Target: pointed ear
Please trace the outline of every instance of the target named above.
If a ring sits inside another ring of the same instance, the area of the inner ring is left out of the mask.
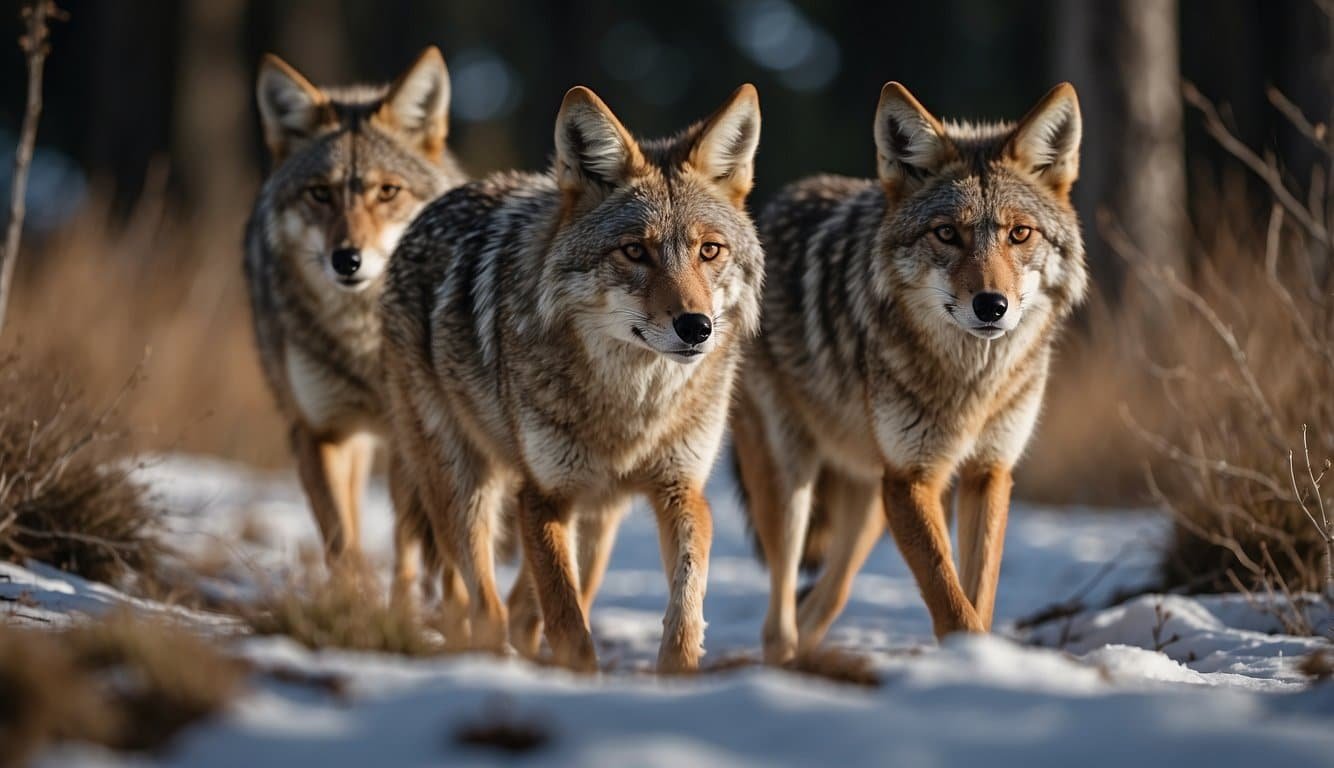
[[[432,46],[423,50],[412,66],[391,85],[376,116],[382,125],[416,139],[424,153],[437,159],[443,151],[448,129],[448,110],[451,92],[448,72],[442,55],[438,47]]]
[[[1067,195],[1078,175],[1079,149],[1082,132],[1081,116],[1075,89],[1070,83],[1062,83],[1054,88],[1018,123],[1006,147],[1007,154],[1025,170],[1037,176],[1057,194]]]
[[[292,67],[275,55],[266,53],[261,62],[256,84],[256,94],[265,140],[277,163],[332,122],[327,96]]]
[[[946,135],[942,124],[921,105],[903,85],[892,81],[883,86],[875,117],[874,134],[877,151],[878,176],[888,192],[899,195],[916,187],[927,177],[935,174],[955,153]]]
[[[689,162],[695,169],[709,177],[725,191],[734,204],[741,206],[752,187],[754,159],[760,136],[760,114],[757,90],[752,84],[744,84],[736,90],[722,107],[706,120],[691,151]]]
[[[623,183],[635,174],[643,161],[637,142],[603,102],[591,90],[577,85],[565,95],[557,117],[555,133],[557,182],[565,192],[577,192],[590,187],[606,187]]]

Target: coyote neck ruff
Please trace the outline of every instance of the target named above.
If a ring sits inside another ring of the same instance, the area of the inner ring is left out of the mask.
[[[845,600],[850,581],[883,528],[884,513],[920,584],[938,632],[986,629],[990,623],[1012,469],[1029,439],[1040,408],[1054,338],[1061,322],[1083,297],[1087,280],[1081,234],[1067,195],[1076,175],[1080,125],[1073,88],[1057,87],[1020,123],[980,126],[940,122],[898,84],[890,83],[883,91],[874,126],[880,178],[872,182],[824,175],[785,188],[759,219],[768,265],[761,334],[748,351],[733,428],[750,511],[773,578],[770,612],[765,629],[766,657],[778,661],[819,642]],[[793,595],[798,561],[819,559],[810,546],[828,541],[826,569],[797,616]],[[962,584],[951,559],[941,499],[956,472],[960,475],[959,511]]]
[[[522,487],[520,517],[526,568],[536,587],[550,645],[559,663],[590,670],[596,661],[577,592],[567,527],[573,508],[611,504],[630,493],[646,493],[658,516],[672,592],[659,662],[665,670],[695,667],[702,644],[702,601],[712,520],[701,490],[722,439],[741,344],[757,331],[764,256],[744,207],[760,126],[755,89],[745,85],[714,116],[669,140],[642,143],[630,135],[595,94],[579,87],[567,94],[557,120],[555,170],[549,175],[505,173],[456,189],[430,205],[409,230],[394,257],[384,303],[385,359],[396,441],[415,459],[413,473],[428,492],[438,538],[470,588],[472,645],[493,648],[503,643],[507,613],[495,595],[490,548],[504,489]],[[514,639],[510,637],[521,650],[536,643]]]

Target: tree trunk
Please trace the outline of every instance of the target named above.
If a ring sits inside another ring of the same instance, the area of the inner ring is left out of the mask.
[[[175,169],[190,209],[202,219],[204,232],[209,222],[223,220],[250,196],[256,176],[248,145],[251,90],[244,61],[242,39],[245,8],[244,0],[191,0],[183,10],[173,136]]]
[[[1116,296],[1125,276],[1125,266],[1111,252],[1095,227],[1096,214],[1104,209],[1145,259],[1180,270],[1187,266],[1185,247],[1187,231],[1185,167],[1180,89],[1177,0],[1092,0],[1085,2],[1058,4],[1061,45],[1057,51],[1059,75],[1074,81],[1079,93],[1085,134],[1080,181],[1075,188],[1075,200],[1085,220],[1094,275],[1107,295]]]

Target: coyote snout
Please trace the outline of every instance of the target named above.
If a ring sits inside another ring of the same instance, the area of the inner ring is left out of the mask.
[[[1032,260],[1024,247],[1035,235],[1031,226],[1020,224],[1007,227],[981,226],[969,227],[946,224],[934,228],[930,233],[932,262],[945,265],[932,279],[938,294],[943,297],[946,312],[954,322],[971,335],[988,340],[998,338],[1016,329],[1020,323],[1026,298],[1034,294],[1040,282],[1040,273],[1031,268]]]
[[[303,213],[294,210],[289,215],[289,226],[300,231],[288,233],[294,241],[304,244],[322,274],[342,290],[357,292],[371,285],[385,270],[389,257],[406,224],[420,206],[420,202],[390,179],[371,184],[367,179],[353,178],[341,184],[328,183],[314,184],[305,189],[303,204],[307,210]]]
[[[614,314],[629,318],[629,332],[631,340],[675,361],[688,364],[699,360],[716,346],[719,327],[713,285],[728,256],[727,249],[720,235],[707,235],[696,245],[677,249],[679,253],[668,254],[666,250],[634,242],[620,247],[622,295],[614,304]]]

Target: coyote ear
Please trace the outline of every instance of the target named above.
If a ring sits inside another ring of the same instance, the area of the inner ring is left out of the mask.
[[[591,90],[577,85],[566,93],[557,117],[555,132],[556,160],[556,176],[561,189],[567,192],[578,192],[590,186],[605,187],[620,184],[632,177],[642,163],[642,156],[635,140],[603,102]]]
[[[256,94],[265,140],[276,163],[333,121],[326,96],[292,67],[274,54],[266,54],[262,59],[256,83]]]
[[[953,154],[953,149],[940,122],[923,107],[901,84],[891,81],[883,87],[876,113],[874,130],[879,178],[888,191],[898,195],[916,186],[927,176],[935,174]]]
[[[378,120],[392,129],[401,131],[417,139],[424,153],[437,159],[442,152],[448,131],[448,110],[451,92],[448,72],[442,54],[436,46],[430,46],[420,53],[414,64],[391,85],[377,114]]]
[[[757,91],[752,84],[744,84],[735,91],[724,106],[706,120],[690,154],[690,164],[724,189],[734,204],[741,207],[752,186],[755,153],[759,142],[761,121]]]
[[[1079,149],[1082,132],[1082,121],[1075,89],[1070,83],[1061,83],[1055,87],[1019,122],[1007,144],[1007,153],[1027,171],[1036,175],[1058,194],[1067,195],[1078,175]]]

